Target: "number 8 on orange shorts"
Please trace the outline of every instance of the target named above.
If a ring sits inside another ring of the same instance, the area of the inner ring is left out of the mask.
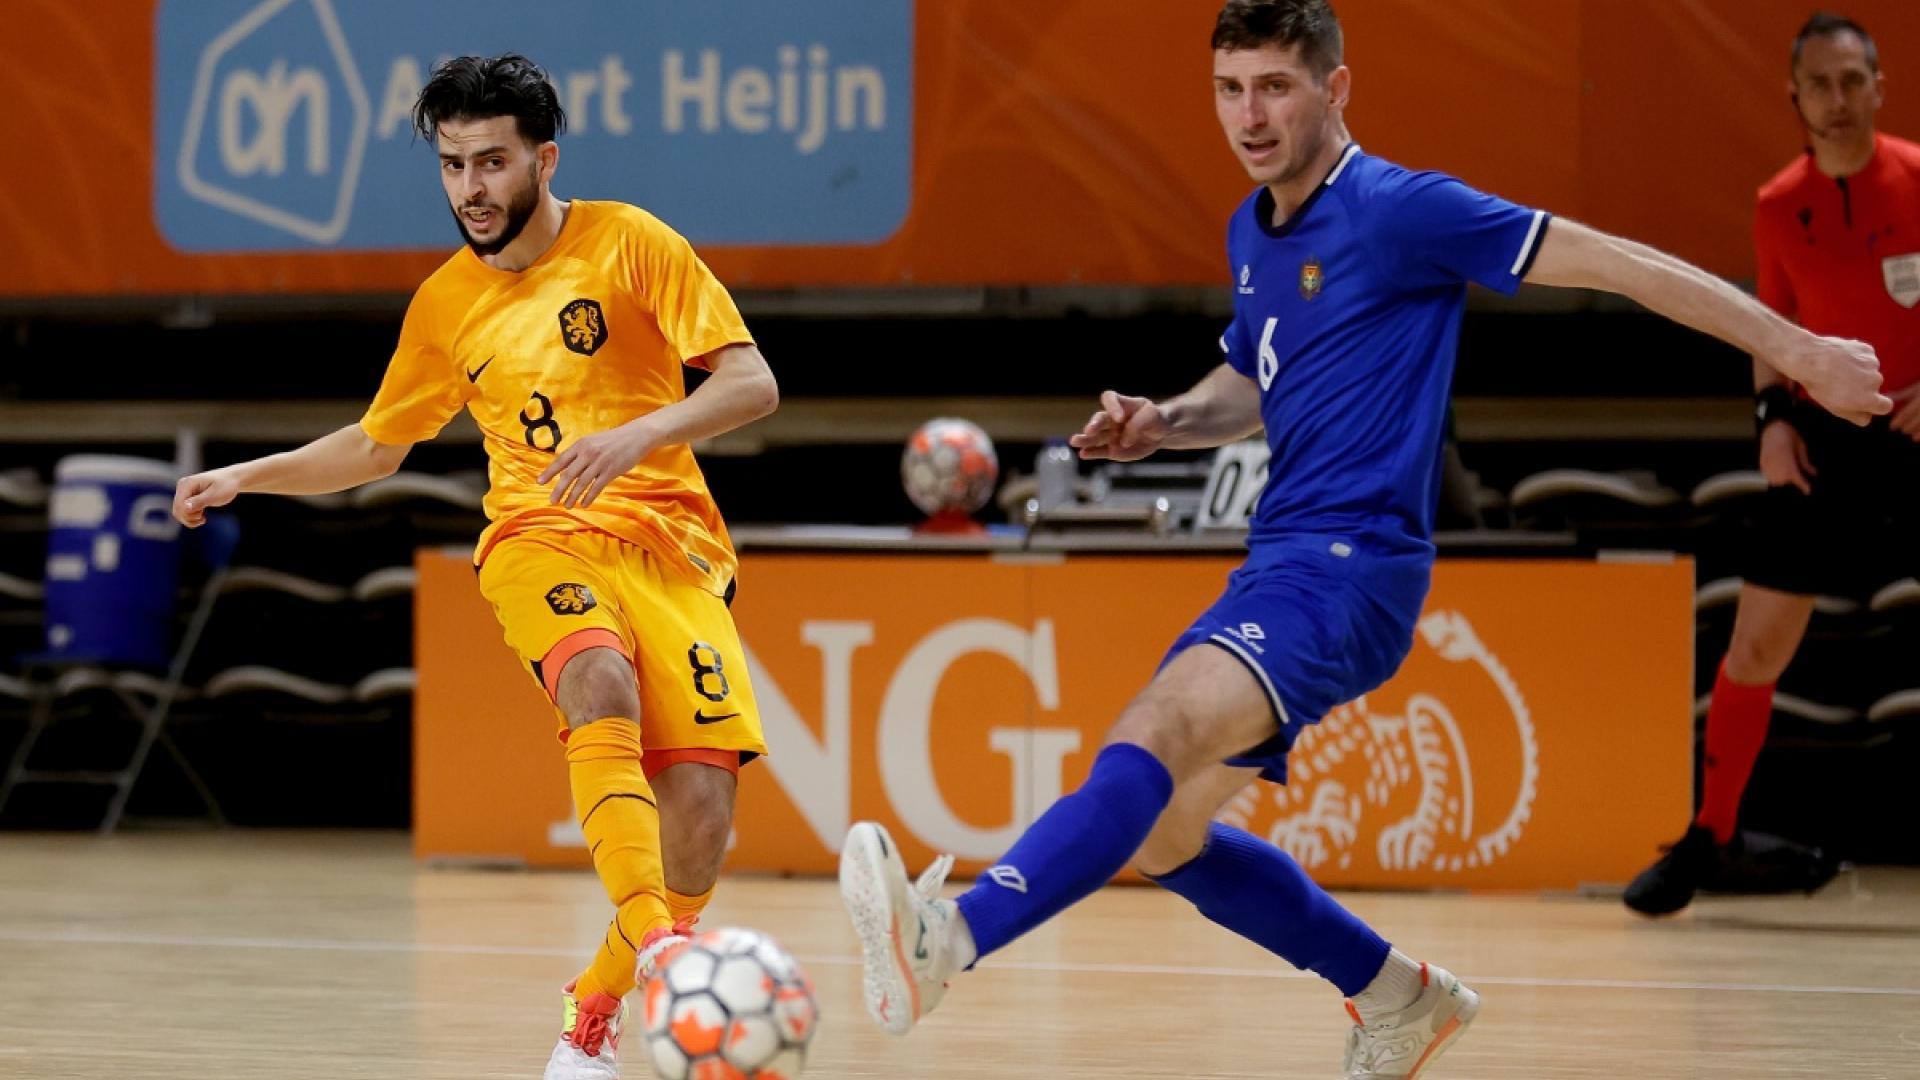
[[[655,553],[600,532],[534,528],[501,537],[487,555],[479,573],[480,588],[504,628],[507,643],[551,698],[566,662],[586,648],[611,647],[631,658],[637,679],[644,766],[649,777],[676,761],[693,760],[731,769],[767,751],[742,649],[726,601],[687,579],[665,571]],[[560,735],[565,739],[565,717],[560,717]]]

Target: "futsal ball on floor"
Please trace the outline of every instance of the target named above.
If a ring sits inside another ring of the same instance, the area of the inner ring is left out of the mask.
[[[804,1066],[808,1045],[818,1025],[818,1010],[810,982],[795,960],[769,936],[747,929],[722,929],[697,934],[690,942],[673,950],[642,987],[644,1035],[649,1061],[662,1080],[796,1080]]]
[[[913,504],[926,515],[970,514],[984,506],[992,494],[999,473],[993,442],[977,424],[959,418],[938,418],[921,425],[908,440],[901,462],[902,483]]]

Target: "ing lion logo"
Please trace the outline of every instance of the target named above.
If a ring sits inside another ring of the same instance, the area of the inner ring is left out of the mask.
[[[1525,832],[1540,785],[1539,736],[1519,684],[1458,611],[1435,611],[1420,619],[1418,640],[1429,652],[1409,661],[1476,668],[1479,675],[1453,684],[1444,701],[1438,693],[1416,688],[1399,712],[1390,712],[1364,697],[1335,709],[1321,723],[1304,729],[1288,760],[1289,785],[1249,785],[1230,802],[1220,819],[1268,839],[1310,870],[1469,873],[1500,861]]]
[[[577,583],[562,583],[553,587],[546,593],[545,598],[551,609],[558,615],[583,615],[597,606],[597,601],[588,587]]]
[[[566,348],[582,355],[591,356],[606,342],[608,334],[603,312],[598,300],[581,298],[572,301],[561,310],[558,316],[562,333],[562,341]]]

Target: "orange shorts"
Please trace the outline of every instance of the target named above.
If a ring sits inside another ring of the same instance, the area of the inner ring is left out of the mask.
[[[742,647],[725,600],[676,575],[665,573],[653,553],[601,532],[564,532],[531,528],[499,539],[479,570],[479,585],[504,629],[506,641],[552,699],[565,663],[587,647],[614,647],[633,662],[641,708],[640,723],[649,775],[678,760],[696,760],[727,767],[767,752]],[[566,718],[559,717],[560,739],[566,738]]]

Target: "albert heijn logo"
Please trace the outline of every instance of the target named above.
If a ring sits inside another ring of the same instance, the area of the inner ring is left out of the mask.
[[[180,188],[191,198],[318,245],[338,242],[349,225],[371,125],[370,100],[331,0],[265,0],[228,25],[198,50],[175,167]],[[164,50],[171,25],[162,18],[159,33]]]

